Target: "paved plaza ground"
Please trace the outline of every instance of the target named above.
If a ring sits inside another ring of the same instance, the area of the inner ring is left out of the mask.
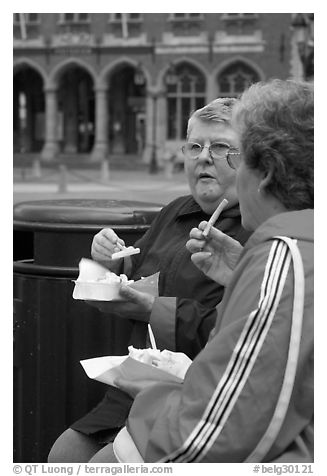
[[[65,170],[45,169],[36,171],[31,168],[25,169],[17,167],[13,172],[13,203],[34,200],[72,198],[102,198],[128,200],[134,200],[165,204],[177,197],[188,193],[188,185],[183,171],[167,174],[164,170],[152,175],[146,169],[141,171],[121,170],[105,171],[100,169],[71,169]]]

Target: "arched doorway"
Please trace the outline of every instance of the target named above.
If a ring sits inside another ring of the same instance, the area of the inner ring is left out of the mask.
[[[206,83],[204,75],[194,66],[184,61],[175,67],[173,76],[167,73],[165,78],[167,98],[167,140],[185,140],[186,136],[188,120],[192,112],[204,106],[206,99]]]
[[[94,142],[95,116],[95,102],[93,86],[93,80],[90,74],[81,67],[73,65],[67,67],[60,77],[58,84],[58,137],[61,152],[70,154],[85,153],[89,153],[92,149]]]
[[[14,152],[19,152],[23,153],[30,152],[39,152],[43,147],[45,135],[44,127],[45,121],[45,101],[43,89],[43,79],[39,72],[27,65],[20,65],[14,74],[13,83],[13,130]]]
[[[109,144],[109,152],[117,154],[137,154],[141,155],[145,146],[145,132],[146,126],[145,122],[146,112],[146,104],[145,100],[146,82],[145,78],[142,73],[132,66],[127,65],[123,65],[114,71],[110,78],[110,84],[108,89],[109,119],[108,136]]]
[[[244,90],[252,84],[260,80],[258,73],[249,65],[241,61],[238,61],[231,64],[221,71],[218,77],[219,96],[228,96],[235,97],[242,93]]]

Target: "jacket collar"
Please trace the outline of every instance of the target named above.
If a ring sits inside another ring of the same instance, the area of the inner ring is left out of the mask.
[[[192,214],[201,214],[206,216],[210,219],[210,215],[206,214],[201,208],[197,202],[194,199],[192,195],[190,195],[186,197],[188,198],[184,204],[180,209],[178,215],[179,216],[184,216]],[[240,215],[239,205],[238,204],[222,212],[221,215],[222,218],[232,218]]]
[[[249,239],[245,246],[245,249],[250,248],[258,243],[266,241],[276,236],[286,236],[303,241],[313,241],[314,225],[314,209],[306,209],[304,210],[285,212],[274,216],[268,219],[255,230]]]

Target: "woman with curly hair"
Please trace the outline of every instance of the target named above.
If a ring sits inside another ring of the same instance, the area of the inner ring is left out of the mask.
[[[113,445],[112,461],[129,462],[309,462],[313,461],[313,321],[313,233],[314,103],[312,84],[292,81],[273,80],[266,83],[256,83],[244,92],[233,111],[233,124],[239,134],[240,151],[227,156],[229,166],[237,171],[236,182],[243,227],[253,233],[244,247],[212,226],[207,237],[203,236],[206,220],[191,231],[187,247],[192,254],[192,261],[209,277],[226,286],[224,297],[218,308],[218,319],[207,344],[188,368],[183,383],[157,383],[145,388],[138,383],[120,379],[116,384],[135,397],[126,426],[118,435]]]

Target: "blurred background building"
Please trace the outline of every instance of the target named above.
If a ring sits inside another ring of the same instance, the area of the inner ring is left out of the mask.
[[[270,78],[313,78],[313,14],[255,13],[67,13],[16,13],[13,20],[14,52],[14,161],[24,158],[32,157],[48,164],[59,160],[69,165],[76,162],[107,164],[115,166],[127,161],[132,167],[142,163],[149,163],[154,173],[161,164],[185,139],[187,123],[190,113],[218,96],[235,96],[253,82]]]

